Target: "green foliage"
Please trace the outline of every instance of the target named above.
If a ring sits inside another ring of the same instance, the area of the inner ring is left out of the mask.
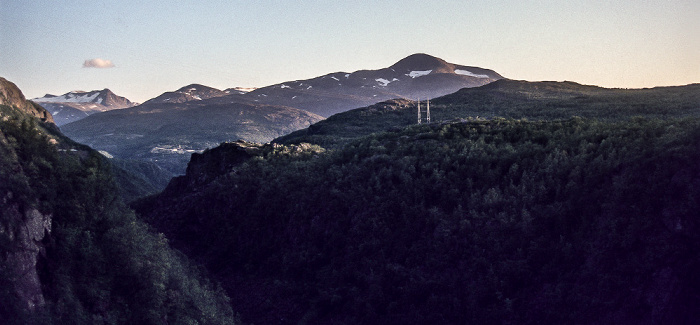
[[[138,210],[185,251],[203,262],[225,282],[232,300],[252,299],[252,306],[267,306],[266,315],[312,323],[456,324],[461,323],[626,323],[688,322],[698,316],[698,283],[694,276],[700,269],[697,213],[700,201],[700,122],[694,119],[657,120],[640,118],[611,122],[575,118],[558,121],[494,120],[423,125],[367,136],[331,152],[282,157],[274,155],[254,158],[206,182],[140,202]],[[237,292],[242,280],[258,284],[258,290],[274,290],[287,305],[270,306],[264,303],[273,295],[251,296]],[[246,307],[240,311],[244,321],[259,322],[264,320],[258,307]],[[297,307],[294,313],[287,310],[288,303]]]
[[[14,319],[16,323],[67,324],[229,324],[235,322],[228,298],[183,256],[171,249],[163,235],[157,235],[122,204],[111,173],[110,164],[97,152],[76,145],[74,150],[62,149],[51,143],[51,138],[57,136],[29,118],[3,120],[0,125],[0,196],[8,206],[15,204],[22,208],[34,207],[46,214],[52,215],[52,232],[43,241],[46,251],[39,262],[38,267],[46,304],[29,314],[13,303],[17,300],[9,289],[14,277],[0,264],[0,298],[3,302],[0,308],[0,319]],[[3,235],[1,248],[3,255],[12,245],[12,240]],[[72,142],[61,142],[68,146]]]

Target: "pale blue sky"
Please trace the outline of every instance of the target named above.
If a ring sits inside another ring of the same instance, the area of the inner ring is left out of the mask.
[[[159,1],[0,0],[0,75],[16,83],[30,99],[47,93],[60,94],[73,90],[109,89],[134,101],[142,101],[191,83],[200,83],[221,89],[238,86],[264,86],[289,80],[304,79],[332,72],[386,67],[413,53],[427,53],[455,63],[493,69],[508,78],[531,80],[567,80],[610,87],[645,87],[700,83],[700,0],[545,1],[512,0],[490,1],[267,1]],[[94,57],[112,61],[116,67],[107,69],[82,68],[83,62]]]

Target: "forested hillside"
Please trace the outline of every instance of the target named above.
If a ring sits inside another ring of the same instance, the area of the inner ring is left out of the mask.
[[[436,122],[447,122],[471,117],[485,119],[500,117],[519,119],[542,120],[567,119],[573,116],[611,121],[618,121],[637,116],[664,119],[693,116],[700,117],[700,84],[674,87],[661,87],[646,89],[615,89],[584,85],[571,82],[534,82],[503,79],[477,88],[464,88],[452,94],[433,99],[430,103],[431,109],[431,121]],[[285,144],[312,143],[327,147],[346,144],[350,140],[376,132],[406,127],[417,123],[417,102],[403,99],[384,102],[334,115],[309,127],[279,138],[273,141]],[[422,111],[423,121],[425,121],[427,103],[422,101]]]
[[[0,324],[229,324],[235,321],[227,296],[183,255],[171,249],[165,237],[155,233],[122,204],[112,174],[110,165],[102,155],[63,136],[53,124],[40,122],[13,106],[0,105]]]
[[[700,123],[696,118],[627,118],[600,120],[575,117],[561,120],[535,121],[496,118],[414,126],[366,136],[330,151],[310,144],[300,146],[228,144],[193,157],[187,175],[174,180],[163,194],[138,202],[137,211],[182,250],[204,264],[223,284],[244,321],[256,323],[346,324],[351,323],[414,324],[689,324],[700,318],[700,245],[698,211],[700,203]]]

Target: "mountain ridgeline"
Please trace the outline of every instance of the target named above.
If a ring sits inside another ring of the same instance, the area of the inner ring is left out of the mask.
[[[315,324],[377,323],[386,324],[569,324],[691,324],[700,317],[700,283],[695,275],[700,271],[700,244],[698,211],[700,202],[700,90],[697,85],[636,90],[608,89],[565,82],[533,82],[500,80],[478,88],[465,89],[431,101],[432,124],[416,125],[416,102],[402,98],[339,114],[269,144],[228,143],[193,156],[185,175],[173,179],[163,193],[133,203],[139,215],[169,238],[178,249],[200,262],[221,282],[244,322],[274,324],[310,323]]]
[[[109,161],[99,153],[64,136],[44,116],[51,116],[43,108],[25,100],[19,88],[4,79],[0,80],[0,180],[0,324],[231,324],[235,321],[229,300],[218,286],[212,283],[180,253],[170,248],[165,237],[153,232],[123,204],[113,177]]]

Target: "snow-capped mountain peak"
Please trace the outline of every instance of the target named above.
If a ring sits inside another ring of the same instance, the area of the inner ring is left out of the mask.
[[[61,125],[76,121],[94,113],[115,109],[127,108],[139,105],[124,97],[118,96],[110,90],[105,88],[101,90],[85,91],[72,91],[59,96],[48,94],[39,98],[32,99],[32,101],[42,106],[53,115],[57,125]]]
[[[45,103],[49,102],[54,103],[81,103],[96,102],[97,97],[101,94],[101,91],[86,92],[82,91],[74,91],[67,93],[60,96],[49,95],[39,98],[31,99],[35,102],[40,103]]]
[[[122,108],[135,106],[137,104],[130,101],[124,97],[118,96],[108,89],[106,88],[102,90],[95,90],[87,92],[85,91],[72,91],[59,96],[47,94],[44,97],[32,99],[35,103],[92,103],[99,104],[111,109],[118,108]]]

